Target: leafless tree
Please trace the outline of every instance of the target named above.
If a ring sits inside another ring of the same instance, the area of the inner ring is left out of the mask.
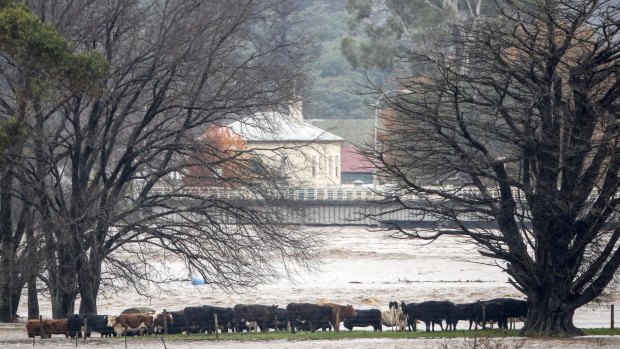
[[[3,1],[0,5],[3,30],[0,41],[0,134],[0,165],[0,272],[0,321],[10,321],[14,319],[23,286],[28,283],[28,296],[36,299],[36,273],[42,260],[36,252],[39,243],[36,232],[36,183],[24,181],[23,173],[28,161],[35,154],[28,146],[27,137],[40,119],[53,112],[64,101],[62,92],[81,90],[86,92],[98,75],[97,71],[104,73],[106,63],[99,56],[74,51],[56,30],[44,24],[26,8],[12,1]],[[37,307],[30,307],[28,316],[37,316]],[[83,74],[86,70],[93,79]],[[103,69],[88,69],[98,66]]]
[[[241,155],[230,153],[230,158],[201,157],[188,162],[196,150],[196,139],[207,127],[283,104],[293,92],[293,83],[302,81],[303,44],[293,38],[281,41],[274,28],[287,30],[275,24],[293,10],[293,2],[278,0],[211,1],[185,0],[157,1],[112,0],[104,2],[85,1],[30,1],[33,10],[63,33],[78,50],[101,52],[109,63],[109,73],[104,88],[57,96],[58,106],[36,118],[28,144],[33,153],[24,155],[22,183],[31,183],[37,199],[32,200],[40,216],[47,272],[40,275],[50,289],[54,317],[64,317],[73,312],[75,297],[80,296],[80,314],[97,312],[96,298],[104,280],[122,280],[138,287],[141,281],[158,281],[156,276],[145,273],[143,266],[150,263],[149,255],[173,255],[184,261],[191,271],[202,275],[209,284],[220,287],[251,286],[281,275],[290,267],[311,265],[316,238],[281,222],[278,191],[266,190],[269,177],[257,179],[226,178],[244,193],[228,200],[188,190],[178,178],[189,165],[215,166],[238,159]],[[218,152],[206,139],[200,150]]]
[[[444,43],[463,46],[467,59],[439,52],[410,53],[411,60],[424,65],[423,74],[401,78],[402,88],[413,91],[409,94],[384,96],[394,113],[385,118],[385,130],[381,130],[381,153],[373,159],[389,179],[399,184],[400,194],[395,200],[402,210],[416,210],[440,222],[440,229],[428,231],[392,225],[396,236],[434,241],[444,235],[466,237],[477,246],[482,255],[501,260],[512,284],[528,298],[529,312],[522,333],[526,335],[562,336],[583,334],[572,322],[575,310],[601,295],[620,266],[619,229],[617,224],[620,136],[617,119],[620,106],[620,55],[619,10],[617,2],[601,0],[510,1],[497,6],[495,15],[484,18],[457,42]]]

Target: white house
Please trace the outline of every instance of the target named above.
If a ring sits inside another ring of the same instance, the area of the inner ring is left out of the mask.
[[[257,113],[240,121],[233,122],[227,127],[233,132],[245,140],[248,148],[266,166],[279,170],[280,176],[291,186],[325,186],[340,185],[341,181],[340,154],[344,139],[305,122],[303,118],[301,100],[295,99],[289,103],[288,114],[275,111]]]

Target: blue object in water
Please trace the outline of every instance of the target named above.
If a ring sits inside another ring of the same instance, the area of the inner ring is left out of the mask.
[[[198,276],[193,276],[191,277],[192,285],[203,285],[205,284],[204,279]]]

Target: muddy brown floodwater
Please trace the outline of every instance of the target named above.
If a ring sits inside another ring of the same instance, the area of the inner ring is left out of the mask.
[[[493,261],[480,256],[471,245],[456,239],[443,239],[429,245],[408,241],[386,239],[382,232],[354,227],[327,227],[319,230],[328,237],[322,250],[322,263],[320,270],[302,271],[292,280],[284,278],[272,284],[264,285],[252,290],[240,290],[236,293],[213,290],[206,286],[193,286],[189,280],[189,275],[181,261],[169,261],[157,269],[163,273],[183,280],[169,283],[162,289],[151,288],[150,297],[141,297],[132,292],[101,294],[98,300],[99,314],[117,314],[125,308],[136,306],[149,306],[156,309],[180,310],[187,306],[205,305],[232,306],[239,303],[274,304],[284,306],[291,302],[315,302],[326,301],[352,305],[357,308],[386,308],[389,301],[421,302],[427,300],[449,300],[456,303],[503,297],[524,297],[507,283],[508,277]],[[172,341],[166,342],[167,348],[277,348],[336,348],[340,349],[355,348],[467,348],[463,340],[422,340],[358,339],[360,340],[243,342],[227,341],[214,342]],[[582,337],[568,340],[525,340],[522,348],[557,348],[570,347],[574,349],[598,347],[620,348],[620,337]],[[584,306],[576,312],[574,322],[579,328],[610,327],[610,305],[620,298],[617,292],[610,295],[609,300],[601,304]],[[33,346],[32,340],[27,338],[23,324],[0,324],[0,348]],[[102,348],[124,348],[124,340],[94,338],[87,341],[79,341],[78,346]],[[56,336],[50,340],[35,340],[35,347],[56,348],[74,346],[76,342]],[[160,339],[145,339],[129,338],[127,348],[165,348]],[[40,299],[43,318],[52,317],[48,299]],[[508,349],[521,347],[520,340],[506,339],[501,343]],[[19,314],[26,318],[26,305],[21,303]],[[620,319],[617,309],[615,318]]]

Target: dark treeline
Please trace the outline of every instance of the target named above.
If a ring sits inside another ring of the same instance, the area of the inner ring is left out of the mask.
[[[269,196],[261,190],[270,186],[270,173],[259,179],[241,168],[253,166],[243,151],[221,152],[207,139],[195,140],[207,127],[253,112],[282,106],[293,93],[295,84],[303,85],[303,68],[309,45],[300,37],[286,35],[288,18],[296,13],[289,0],[223,1],[174,0],[170,1],[31,1],[0,1],[0,118],[2,122],[2,154],[0,168],[0,321],[12,321],[16,317],[23,290],[27,290],[29,319],[38,317],[38,296],[43,292],[50,296],[54,319],[75,313],[97,313],[97,294],[106,287],[133,287],[139,291],[141,283],[158,281],[147,262],[153,254],[179,257],[194,275],[201,275],[207,283],[226,288],[250,286],[279,275],[272,261],[306,264],[312,261],[314,239],[279,223],[277,197]],[[245,188],[269,204],[250,210],[244,205],[187,193],[178,179],[191,166],[222,167],[234,160],[238,175],[220,179]],[[193,154],[214,154],[196,158]],[[73,307],[79,297],[79,310]]]

